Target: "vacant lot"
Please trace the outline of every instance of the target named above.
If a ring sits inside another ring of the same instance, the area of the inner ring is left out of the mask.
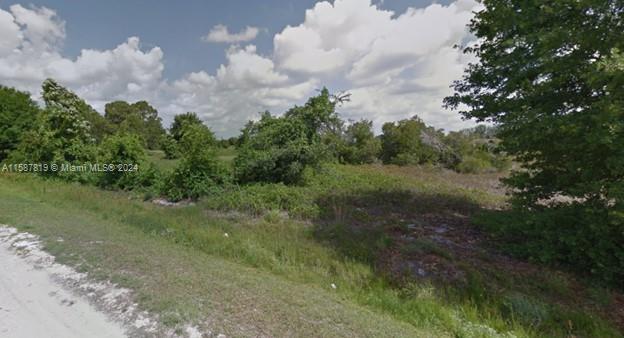
[[[318,175],[309,177],[305,186],[254,185],[216,192],[197,203],[166,207],[152,203],[139,194],[103,191],[95,188],[40,179],[23,175],[0,176],[0,221],[41,236],[48,250],[62,262],[89,273],[94,279],[108,279],[133,290],[140,306],[157,316],[163,325],[177,329],[191,323],[213,334],[223,333],[229,336],[502,336],[621,336],[616,327],[622,317],[619,296],[603,288],[591,288],[567,274],[507,258],[488,245],[487,236],[472,225],[471,218],[482,210],[504,207],[505,199],[496,183],[497,175],[461,175],[436,169],[377,166],[328,166]]]

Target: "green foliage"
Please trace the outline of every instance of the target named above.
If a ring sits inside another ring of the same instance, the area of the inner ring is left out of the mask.
[[[192,112],[186,112],[188,113],[176,115],[172,124],[169,130],[170,134],[176,142],[180,140],[183,136],[184,130],[187,126],[196,125],[202,125],[203,123],[199,118],[196,113]]]
[[[561,262],[583,275],[604,281],[619,288],[624,288],[624,231],[624,215],[620,206],[620,211],[606,209],[600,206],[593,206],[586,203],[572,202],[557,204],[548,208],[544,207],[532,211],[518,210],[483,214],[475,221],[493,232],[508,251],[516,255],[544,263]]]
[[[153,166],[147,164],[145,152],[142,141],[136,134],[115,134],[105,138],[99,147],[99,164],[104,165],[114,165],[115,170],[103,172],[99,173],[98,185],[102,187],[121,189],[131,189],[151,186],[156,184],[158,179],[158,174]]]
[[[0,162],[4,160],[8,155],[12,151],[17,147],[25,133],[32,129],[36,121],[39,109],[35,102],[32,101],[29,94],[9,87],[0,86]]]
[[[97,151],[94,138],[91,133],[91,125],[87,120],[90,107],[74,94],[50,80],[46,80],[43,85],[43,96],[47,107],[40,113],[33,129],[24,135],[20,144],[10,157],[11,161],[17,163],[26,163],[56,165],[59,169],[64,165],[82,165],[89,162],[95,162]],[[57,176],[70,180],[74,180],[83,182],[92,181],[93,177],[87,172],[64,171],[60,170],[50,171],[40,173],[49,176]]]
[[[230,174],[226,167],[217,159],[215,148],[216,140],[209,128],[202,124],[191,124],[184,127],[184,131],[179,142],[181,153],[181,161],[174,171],[165,179],[163,190],[163,194],[170,199],[175,201],[188,198],[192,199],[196,199],[213,191],[219,190],[221,186],[230,182]]]
[[[339,99],[329,94],[328,88],[323,88],[317,96],[309,98],[304,106],[296,106],[287,111],[284,116],[287,119],[295,119],[301,121],[305,127],[305,131],[309,142],[314,142],[319,141],[324,134],[333,132],[342,125],[342,122],[336,113],[335,109]]]
[[[184,150],[182,145],[179,144],[188,128],[193,128],[196,126],[200,126],[206,129],[211,136],[209,142],[210,146],[215,145],[216,141],[212,132],[208,129],[194,112],[186,112],[188,113],[176,115],[172,124],[169,130],[169,134],[161,136],[161,146],[165,154],[167,159],[175,159],[179,158]]]
[[[479,44],[466,48],[464,52],[478,55],[480,62],[469,67],[463,79],[455,84],[456,94],[445,99],[447,106],[454,108],[464,105],[470,109],[461,112],[465,117],[497,123],[503,150],[522,163],[522,168],[505,181],[514,189],[514,206],[532,215],[523,230],[532,241],[522,240],[523,245],[536,247],[536,242],[550,247],[539,247],[550,254],[542,256],[543,261],[575,263],[606,278],[621,276],[624,271],[610,245],[616,237],[602,237],[621,233],[622,223],[609,216],[622,209],[621,183],[624,178],[624,80],[621,51],[624,46],[624,10],[620,1],[608,0],[514,2],[484,1],[485,9],[478,13],[470,25],[471,32],[479,38]],[[544,229],[559,229],[562,239],[539,239]],[[572,207],[562,206],[555,201],[561,197],[576,201]],[[593,247],[585,244],[588,238],[593,239]]]
[[[343,162],[350,164],[363,164],[372,163],[376,161],[381,151],[381,143],[380,139],[376,138],[372,129],[372,121],[362,120],[348,126],[345,133],[345,143],[341,150],[341,158]]]
[[[502,148],[523,163],[523,171],[516,173],[509,183],[518,190],[517,196],[528,206],[535,204],[538,200],[560,194],[581,198],[598,199],[614,183],[622,179],[623,171],[624,109],[621,71],[617,71],[617,48],[624,46],[623,11],[617,1],[604,1],[513,3],[502,1],[487,1],[485,10],[477,14],[470,26],[473,33],[484,41],[477,46],[467,48],[465,52],[479,54],[480,62],[469,68],[463,80],[455,84],[456,94],[446,99],[446,104],[453,108],[465,103],[472,110],[462,111],[464,117],[495,121],[498,125]]]
[[[327,155],[322,142],[323,137],[336,132],[342,124],[334,110],[339,100],[330,95],[327,89],[323,88],[319,95],[309,99],[304,106],[296,106],[285,113],[284,117],[274,117],[268,112],[263,113],[259,122],[250,121],[243,130],[240,140],[240,150],[234,161],[235,175],[238,181],[242,183],[259,182],[282,182],[286,184],[301,183],[308,168],[315,168]]]
[[[55,81],[51,79],[46,79],[42,85],[42,96],[47,107],[67,111],[84,121],[90,135],[98,142],[102,140],[106,135],[111,133],[112,127],[104,117],[102,116],[83,100],[74,93],[60,85]]]
[[[260,182],[280,182],[291,184],[301,182],[306,167],[315,166],[320,162],[321,150],[320,142],[315,138],[309,139],[308,126],[303,119],[292,117],[273,117],[268,113],[264,113],[260,121],[248,124],[243,133],[244,141],[234,162],[236,179],[241,183]]]
[[[449,166],[460,173],[480,173],[501,171],[509,169],[511,162],[509,158],[499,151],[497,146],[498,140],[494,136],[495,134],[492,129],[482,125],[477,126],[477,127],[456,132],[451,132],[445,136],[443,141],[451,150],[456,157],[456,161]]]
[[[423,135],[429,127],[415,115],[413,118],[399,121],[395,123],[388,122],[384,124],[382,128],[383,132],[381,139],[382,148],[381,153],[381,158],[384,163],[389,164],[407,165],[431,163],[435,162],[440,156],[433,147],[423,142]]]
[[[145,101],[140,101],[130,104],[124,101],[117,101],[106,104],[105,109],[105,118],[117,131],[136,134],[140,137],[144,146],[150,149],[156,149],[160,147],[160,141],[165,135],[165,131],[162,126],[162,122],[156,109],[151,106]]]
[[[161,137],[160,145],[161,147],[164,152],[167,159],[176,159],[180,157],[180,153],[178,145],[176,140],[170,135],[165,135]]]

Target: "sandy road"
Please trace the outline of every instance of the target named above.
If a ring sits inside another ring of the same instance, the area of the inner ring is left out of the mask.
[[[0,240],[0,337],[22,338],[41,337],[59,338],[84,337],[125,337],[124,330],[120,324],[109,321],[104,313],[99,312],[84,299],[73,294],[54,281],[50,272],[43,267],[37,267],[33,264],[16,253],[16,249],[8,242]]]

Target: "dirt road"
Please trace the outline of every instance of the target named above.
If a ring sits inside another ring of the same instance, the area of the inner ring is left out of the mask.
[[[14,338],[29,337],[61,337],[65,338],[74,337],[125,337],[124,330],[120,324],[109,321],[106,315],[98,311],[84,298],[74,295],[53,279],[53,274],[44,266],[38,266],[32,261],[19,254],[22,249],[18,243],[7,241],[0,235],[0,337],[10,337]]]

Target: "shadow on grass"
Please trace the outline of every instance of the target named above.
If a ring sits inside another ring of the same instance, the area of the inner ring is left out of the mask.
[[[436,218],[441,223],[437,226],[446,227],[450,224],[463,224],[469,216],[480,209],[479,205],[465,197],[443,194],[424,193],[407,190],[384,191],[380,190],[369,190],[342,194],[329,194],[321,196],[316,202],[321,210],[319,216],[315,221],[315,232],[316,238],[331,245],[344,256],[373,265],[378,264],[379,256],[392,246],[395,238],[406,235],[412,230],[431,225],[432,218]]]
[[[470,198],[455,195],[424,193],[408,190],[370,190],[351,193],[323,195],[316,202],[320,208],[320,214],[314,223],[315,239],[331,247],[346,259],[356,260],[372,267],[376,275],[402,292],[409,290],[413,283],[434,284],[437,295],[457,307],[467,306],[477,308],[478,312],[494,314],[508,325],[520,325],[536,333],[557,336],[570,335],[574,332],[583,336],[617,336],[617,331],[603,321],[609,307],[596,307],[579,292],[583,287],[565,275],[503,255],[492,247],[489,234],[481,231],[471,223],[472,216],[484,217],[493,215]],[[566,310],[579,302],[583,305],[583,310]],[[601,318],[593,317],[592,313],[601,312]],[[407,291],[407,299],[415,297]],[[506,213],[496,212],[499,216]]]

